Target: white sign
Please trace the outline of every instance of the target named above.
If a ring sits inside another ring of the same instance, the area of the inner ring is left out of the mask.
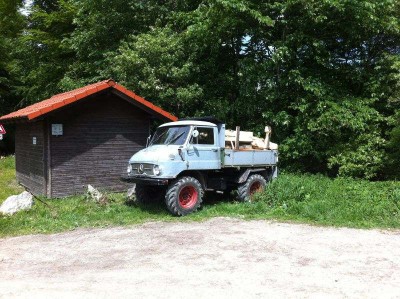
[[[0,134],[0,140],[3,140],[3,134]]]
[[[37,138],[35,137],[33,137],[32,141],[34,146],[35,145],[37,144]]]
[[[52,124],[52,135],[55,136],[62,136],[63,134],[63,125],[61,124]]]

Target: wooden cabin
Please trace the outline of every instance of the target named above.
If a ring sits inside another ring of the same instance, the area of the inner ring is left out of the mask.
[[[60,94],[7,115],[0,117],[0,123],[4,125],[15,124],[15,142],[16,174],[18,182],[35,195],[43,195],[51,198],[60,197],[83,193],[89,183],[100,190],[123,191],[127,189],[128,185],[120,180],[121,175],[125,172],[130,157],[135,153],[145,147],[152,120],[157,119],[164,121],[176,121],[176,117],[153,104],[111,80],[106,80],[64,93]]]

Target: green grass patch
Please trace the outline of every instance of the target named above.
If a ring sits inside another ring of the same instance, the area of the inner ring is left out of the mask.
[[[4,157],[0,159],[0,203],[4,201],[8,196],[22,192],[24,189],[17,184],[15,177],[15,159],[13,156],[9,156],[4,158]]]
[[[140,207],[131,205],[127,203],[123,194],[108,194],[109,204],[101,205],[86,200],[84,196],[77,196],[61,199],[37,201],[32,209],[28,211],[22,211],[12,216],[0,216],[0,237],[36,233],[52,233],[81,228],[120,226],[142,223],[148,221],[200,221],[219,216],[234,217],[246,219],[270,219],[299,222],[321,225],[327,225],[363,228],[400,228],[400,183],[391,181],[385,182],[373,182],[349,179],[330,179],[326,177],[317,175],[281,174],[277,180],[269,184],[264,193],[257,195],[252,203],[240,203],[235,201],[232,196],[208,194],[200,211],[186,217],[179,218],[171,216],[162,204]],[[0,203],[10,195],[18,193],[24,190],[15,183],[14,158],[9,157],[0,161]]]
[[[256,198],[261,207],[265,207],[268,214],[277,219],[287,219],[325,225],[344,226],[362,228],[372,228],[376,227],[389,228],[400,228],[400,182],[389,181],[381,182],[374,182],[344,178],[330,179],[320,175],[306,175],[284,174],[268,186],[267,190]]]
[[[81,228],[104,227],[111,226],[124,226],[124,225],[141,223],[152,220],[167,220],[172,217],[160,206],[153,206],[144,208],[131,206],[126,203],[123,194],[109,194],[107,195],[112,201],[104,206],[87,200],[84,196],[76,196],[63,199],[44,200],[44,203],[40,201],[36,201],[34,207],[28,211],[21,211],[14,215],[0,218],[0,236],[41,233],[50,233],[59,232]]]

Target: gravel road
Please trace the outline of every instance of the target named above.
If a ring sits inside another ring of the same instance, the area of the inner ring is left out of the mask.
[[[0,239],[0,297],[9,298],[106,298],[139,298],[143,297],[162,298],[282,298],[400,298],[400,231],[342,229],[262,221],[247,221],[225,218],[216,218],[205,222],[181,222],[173,223],[155,222],[126,228],[82,229],[70,232],[50,235],[34,235]]]

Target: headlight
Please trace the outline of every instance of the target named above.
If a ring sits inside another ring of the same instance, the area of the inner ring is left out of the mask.
[[[132,165],[130,164],[128,164],[127,171],[127,172],[129,175],[132,171]]]
[[[154,175],[158,175],[157,176],[161,174],[161,170],[159,166],[158,165],[154,165],[153,170]]]

